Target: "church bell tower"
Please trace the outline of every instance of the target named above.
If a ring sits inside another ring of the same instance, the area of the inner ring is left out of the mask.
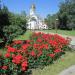
[[[30,10],[30,15],[34,15],[35,14],[35,10],[36,8],[34,4],[32,4]]]

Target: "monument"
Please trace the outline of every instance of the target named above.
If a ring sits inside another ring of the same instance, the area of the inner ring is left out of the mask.
[[[27,28],[28,29],[48,29],[48,27],[44,22],[44,20],[39,17],[36,13],[36,8],[34,4],[32,4],[30,9],[30,13],[28,17]]]

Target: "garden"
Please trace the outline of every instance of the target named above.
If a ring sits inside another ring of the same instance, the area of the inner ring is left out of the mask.
[[[2,75],[6,75],[4,74],[9,75],[30,75],[32,74],[32,70],[35,69],[39,68],[42,69],[46,66],[47,66],[54,63],[54,61],[55,61],[61,57],[63,55],[64,55],[67,50],[70,50],[69,46],[68,46],[70,42],[69,39],[65,38],[62,37],[56,34],[50,34],[40,33],[42,32],[37,33],[33,32],[32,35],[31,35],[29,40],[14,40],[9,44],[5,46],[5,48],[6,52],[4,54],[0,54],[0,74]]]
[[[2,5],[2,2],[6,0],[0,0],[0,75],[57,75],[62,71],[65,69],[69,68],[70,66],[75,65],[75,58],[74,60],[75,54],[75,10],[75,1],[73,0],[65,0],[63,3],[63,1],[60,3],[59,10],[57,13],[51,15],[49,14],[44,17],[44,23],[48,25],[48,30],[40,29],[42,30],[36,29],[38,30],[27,30],[27,24],[29,17],[26,13],[27,12],[23,11],[19,14],[12,12],[9,9],[10,6],[9,7],[5,6],[6,2],[9,3],[8,5],[11,5],[12,2],[10,2],[6,1],[4,5]],[[18,4],[15,2],[14,2],[14,6]],[[28,9],[28,4],[27,7]],[[21,1],[20,3],[22,3]],[[40,5],[42,5],[41,3]],[[34,6],[33,8],[35,8]],[[74,45],[74,49],[73,47]]]

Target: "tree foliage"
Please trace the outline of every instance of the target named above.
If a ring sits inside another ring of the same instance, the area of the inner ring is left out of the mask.
[[[45,18],[45,20],[47,23],[49,27],[54,28],[55,22],[58,17],[59,20],[58,27],[59,29],[63,29],[67,30],[65,29],[70,30],[75,29],[75,0],[66,0],[62,2],[61,2],[59,6],[59,11],[55,14],[51,15],[53,16],[49,15]]]
[[[15,14],[9,11],[7,7],[5,6],[4,6],[0,8],[0,38],[1,38],[5,41],[10,40],[10,37],[12,41],[13,39],[13,38],[19,35],[24,33],[26,30],[26,21],[27,23],[26,19],[26,15],[24,10],[22,14]],[[13,33],[11,34],[8,33]],[[12,35],[13,35],[13,36],[12,37]]]
[[[74,16],[75,12],[75,0],[66,0],[60,4],[60,8],[58,14],[58,16],[60,24],[59,28],[62,29],[71,29],[75,28],[75,14]]]
[[[56,18],[57,18],[56,14],[52,15],[48,14],[46,18],[45,17],[45,21],[47,24],[49,29],[54,29],[55,27]]]

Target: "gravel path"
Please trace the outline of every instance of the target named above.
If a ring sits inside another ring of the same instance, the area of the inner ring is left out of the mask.
[[[75,65],[72,66],[65,70],[60,73],[59,75],[75,75]]]

